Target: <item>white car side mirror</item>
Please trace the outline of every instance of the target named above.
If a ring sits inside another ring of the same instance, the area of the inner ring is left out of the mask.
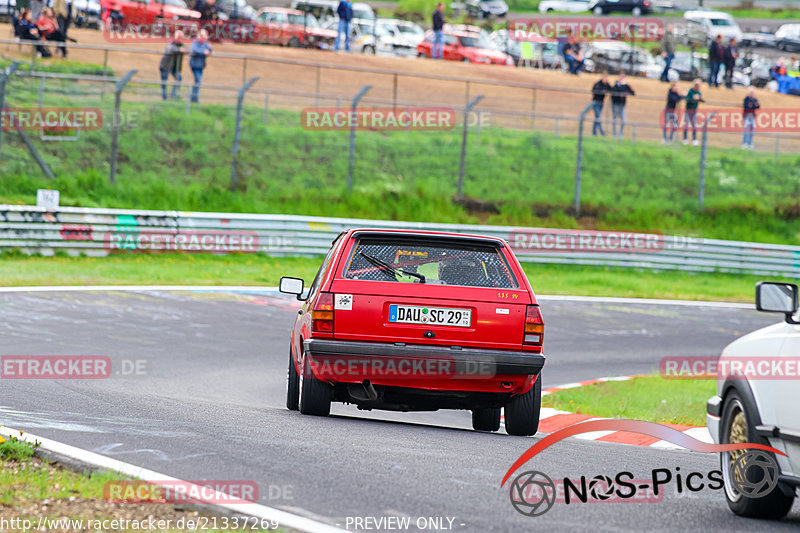
[[[758,282],[756,285],[756,309],[759,311],[768,312],[783,313],[786,317],[787,323],[798,323],[792,318],[798,309],[798,285],[791,283],[767,282]]]

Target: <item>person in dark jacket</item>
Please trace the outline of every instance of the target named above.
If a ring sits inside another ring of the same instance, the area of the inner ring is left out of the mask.
[[[685,96],[678,91],[678,81],[671,81],[667,97],[666,107],[664,113],[663,139],[661,144],[670,144],[673,140],[674,133],[678,128],[678,114],[677,107],[679,103]],[[671,129],[668,137],[667,131],[670,126]]]
[[[570,35],[563,51],[565,60],[566,60],[569,70],[571,74],[577,75],[584,65],[584,57],[580,45],[574,36]]]
[[[216,0],[197,0],[192,9],[200,13],[200,20],[207,21],[215,21],[219,20],[219,9],[216,5]]]
[[[744,124],[742,149],[754,149],[753,141],[756,119],[755,120],[756,110],[760,109],[760,103],[755,97],[755,89],[750,87],[744,100],[743,105],[743,118]]]
[[[443,36],[444,18],[443,12],[444,10],[444,3],[440,2],[437,5],[432,17],[432,27],[434,34],[434,40],[431,53],[431,57],[434,59],[443,59],[443,52],[444,34]]]
[[[608,74],[604,73],[599,81],[595,83],[592,89],[593,98],[592,107],[595,115],[595,119],[592,131],[592,135],[597,135],[598,131],[601,136],[605,136],[602,126],[601,117],[606,94],[610,93],[612,89],[608,81]]]
[[[199,89],[202,82],[203,71],[205,70],[207,56],[211,54],[212,49],[208,41],[208,33],[206,29],[201,29],[197,38],[192,41],[191,46],[190,60],[189,64],[194,77],[194,83],[191,96],[191,101],[197,104],[199,95]]]
[[[171,91],[171,98],[178,98],[179,86],[182,80],[182,76],[181,72],[184,52],[183,51],[183,31],[176,30],[172,39],[168,44],[160,62],[159,70],[162,83],[162,96],[163,100],[167,100],[167,91],[166,82],[171,74],[176,82]]]
[[[736,39],[731,38],[728,45],[723,49],[723,63],[725,67],[724,82],[726,88],[733,89],[733,73],[735,66],[736,60],[738,57],[738,50],[736,46]]]
[[[721,63],[722,63],[723,57],[722,35],[717,35],[716,39],[711,44],[708,51],[709,55],[710,70],[708,84],[714,87],[719,87],[718,77]]]
[[[659,79],[663,82],[669,81],[669,73],[673,59],[674,59],[677,44],[674,32],[674,24],[668,24],[661,41],[662,56],[665,61],[665,67]]]
[[[20,12],[20,17],[17,22],[17,31],[20,39],[30,41],[39,41],[43,38],[42,34],[34,22],[32,16],[31,9],[25,8]],[[52,56],[47,48],[41,45],[36,45],[36,49],[39,56],[45,58]]]
[[[626,100],[628,96],[634,96],[635,92],[627,83],[627,75],[623,72],[619,76],[611,91],[612,115],[612,125],[614,137],[620,139],[624,138],[624,129],[626,122]],[[619,134],[617,132],[617,123],[618,119],[620,123]]]
[[[705,102],[700,91],[702,81],[698,78],[694,80],[693,87],[688,91],[685,98],[686,102],[686,106],[683,135],[683,145],[688,144],[688,126],[692,126],[693,145],[697,146],[699,144],[697,138],[697,110],[700,102]]]
[[[341,0],[338,5],[337,9],[338,21],[337,36],[335,40],[334,47],[335,50],[339,50],[341,36],[344,35],[345,50],[349,52],[350,48],[349,40],[350,36],[350,24],[353,14],[351,0]]]

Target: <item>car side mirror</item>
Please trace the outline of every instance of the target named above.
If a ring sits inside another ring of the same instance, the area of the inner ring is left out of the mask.
[[[793,318],[798,309],[798,285],[792,283],[772,282],[758,282],[756,285],[756,310],[766,312],[783,313],[787,323],[794,324],[800,323]]]
[[[289,277],[280,277],[279,291],[288,294],[294,294],[298,300],[303,300],[302,296],[304,288],[304,280],[299,278]]]

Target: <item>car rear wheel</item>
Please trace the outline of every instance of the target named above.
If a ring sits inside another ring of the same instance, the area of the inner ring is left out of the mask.
[[[725,496],[730,509],[737,515],[755,518],[776,519],[784,517],[792,507],[794,496],[786,495],[779,484],[770,493],[758,498],[747,498],[734,487],[733,478],[735,474],[732,470],[734,461],[746,451],[744,449],[720,453],[721,468],[723,475]],[[733,391],[726,398],[723,408],[720,435],[720,440],[722,444],[733,443],[737,444],[747,442],[769,444],[756,434],[750,416],[752,409],[745,408],[746,402],[742,400],[737,392]],[[760,480],[752,479],[747,475],[748,481],[759,483]]]
[[[362,53],[366,55],[375,55],[375,49],[372,45],[367,45],[362,48]]]
[[[287,394],[286,405],[289,410],[298,410],[299,400],[299,377],[293,360],[291,347],[290,345],[287,381]]]
[[[417,56],[419,58],[426,58],[427,56],[423,53],[418,53]]]
[[[530,436],[535,435],[538,429],[541,404],[541,384],[542,378],[540,373],[533,386],[528,392],[514,397],[506,404],[504,409],[505,417],[505,427],[506,431],[509,435],[520,436]]]
[[[298,37],[294,36],[288,42],[289,47],[295,48],[299,48],[301,45],[301,43]]]
[[[474,430],[479,431],[486,431],[493,432],[498,430],[500,426],[501,410],[500,408],[483,408],[472,410],[472,425]]]
[[[304,356],[299,379],[300,396],[299,399],[299,410],[302,414],[318,416],[329,416],[332,397],[332,388],[328,383],[318,380],[307,366],[307,358]]]

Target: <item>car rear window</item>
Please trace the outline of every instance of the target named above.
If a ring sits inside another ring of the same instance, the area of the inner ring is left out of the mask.
[[[496,245],[471,242],[460,243],[453,240],[444,240],[428,238],[404,239],[362,237],[357,239],[344,268],[343,277],[349,279],[396,282],[423,283],[441,285],[517,289],[519,284],[502,254]]]

